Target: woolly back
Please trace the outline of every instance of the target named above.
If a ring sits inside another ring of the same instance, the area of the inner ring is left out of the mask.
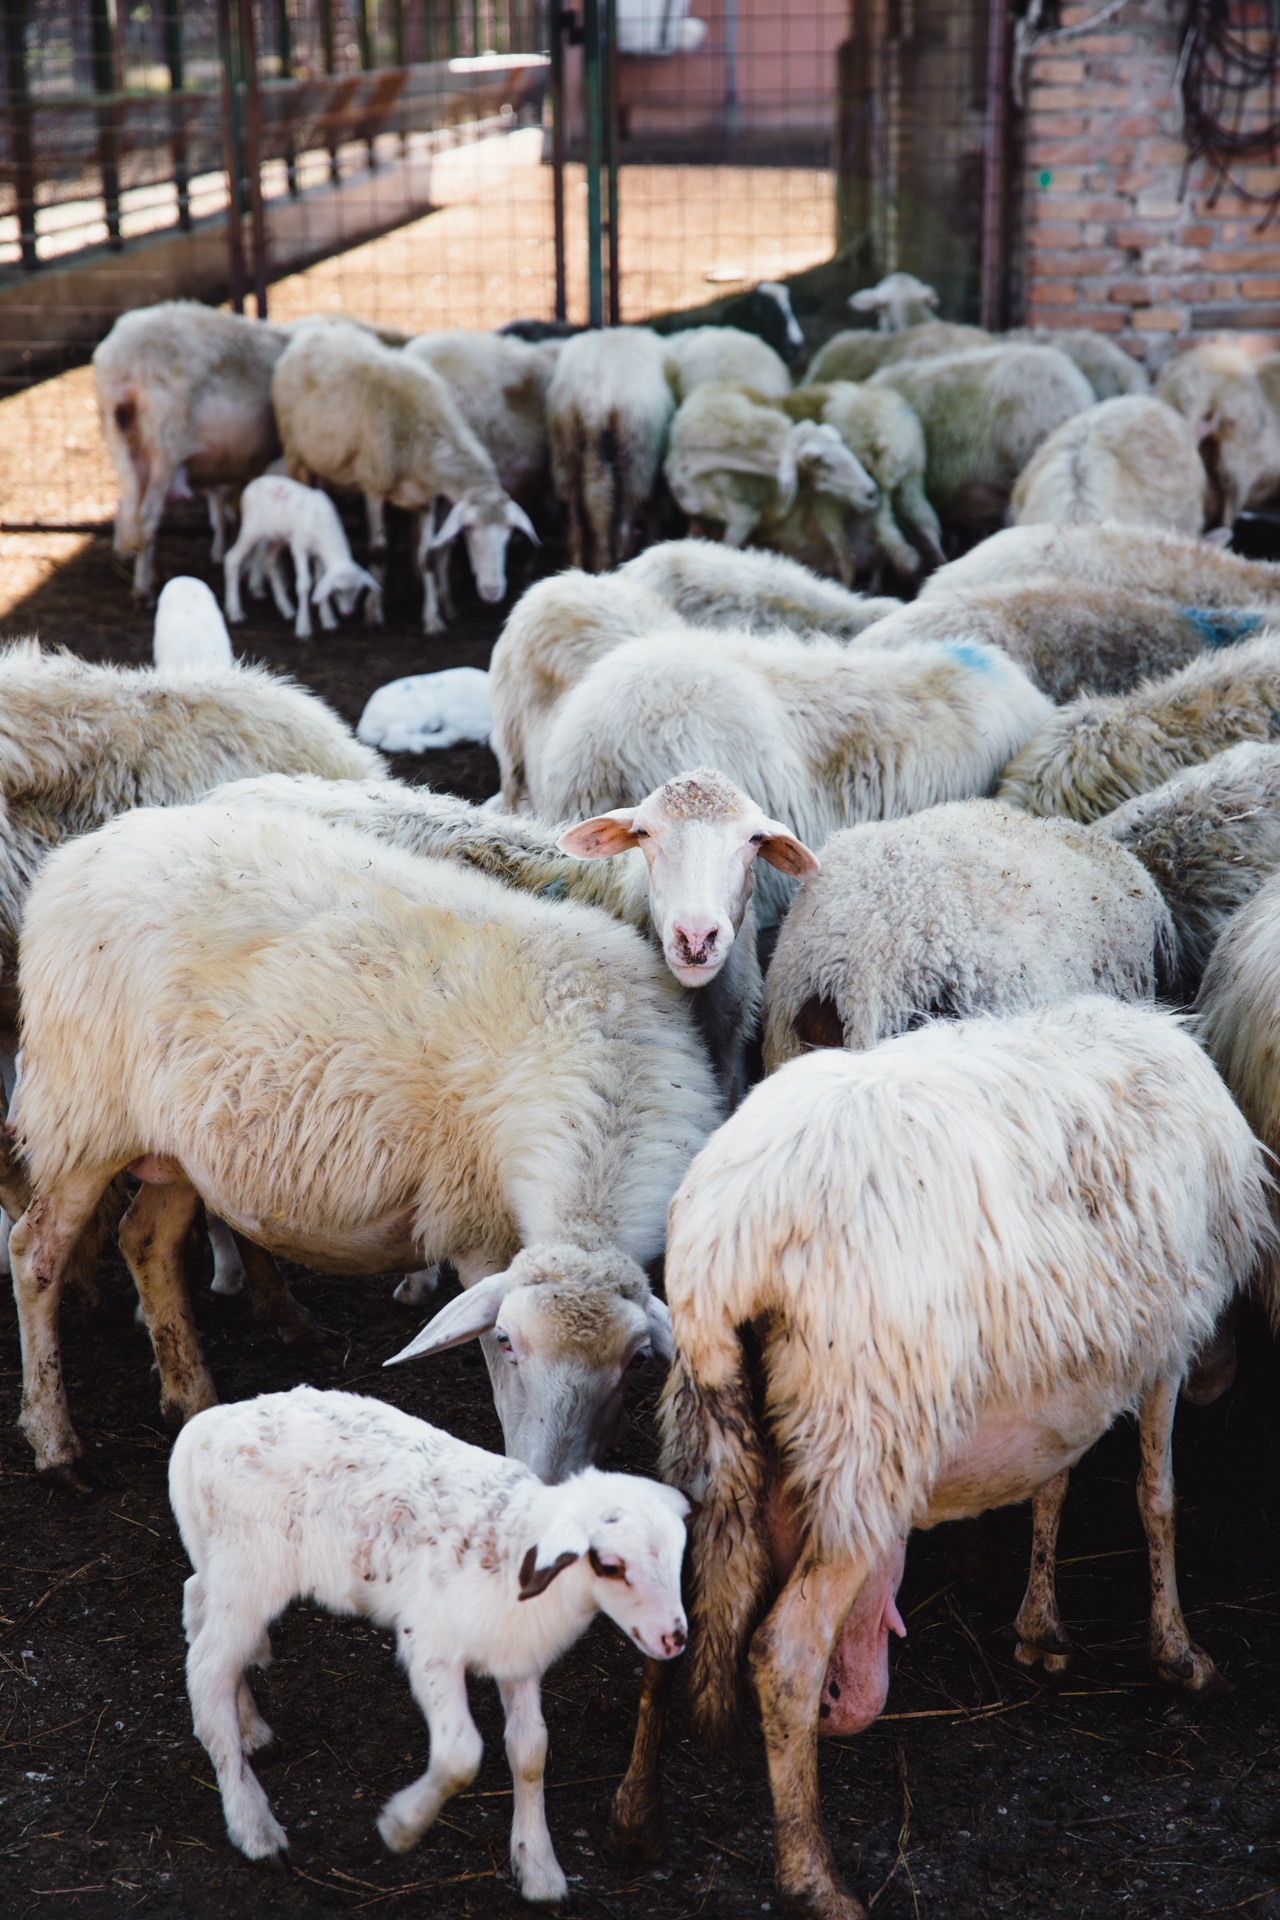
[[[827,638],[852,638],[900,603],[885,598],[873,599],[855,593],[784,556],[756,550],[735,551],[709,540],[681,540],[656,543],[620,569],[620,575],[662,597],[679,616],[695,624],[735,626],[745,631],[768,632],[781,627],[802,632],[819,628]]]
[[[1280,1152],[1280,876],[1272,876],[1230,921],[1214,949],[1205,970],[1197,1002],[1197,1031],[1253,1128],[1272,1153]]]
[[[1132,395],[1097,403],[1063,423],[1041,445],[1014,484],[1011,501],[1015,523],[1116,521],[1156,525],[1187,535],[1198,534],[1203,524],[1207,478],[1191,428],[1173,408],[1150,396]]]
[[[1159,1376],[1179,1375],[1272,1238],[1261,1153],[1220,1078],[1175,1017],[1091,996],[1022,1015],[934,1025],[862,1053],[826,1051],[792,1063],[757,1087],[694,1162],[672,1204],[665,1276],[678,1352],[662,1403],[665,1476],[704,1503],[692,1526],[696,1624],[731,1622],[739,1655],[766,1577],[759,1512],[764,1439],[751,1406],[741,1331],[749,1327],[761,1347],[762,1419],[803,1532],[820,1558],[878,1555],[923,1516],[932,1485],[985,1410],[999,1410],[1080,1381],[1116,1415]],[[756,1557],[743,1568],[717,1544],[736,1527],[756,1534]]]
[[[954,587],[1011,581],[1025,583],[1039,574],[1071,582],[1100,584],[1167,595],[1185,606],[1234,608],[1260,599],[1280,600],[1280,564],[1250,561],[1196,539],[1154,528],[1106,523],[1099,525],[1040,525],[1004,529],[976,545],[969,553],[936,570],[922,586],[920,599],[941,598]]]

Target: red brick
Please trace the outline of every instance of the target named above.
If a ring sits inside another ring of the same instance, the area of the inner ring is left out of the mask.
[[[1187,152],[1184,142],[1161,137],[1153,137],[1142,142],[1141,152],[1144,163],[1155,165],[1170,165],[1180,169],[1186,164]]]
[[[1028,238],[1031,248],[1042,247],[1061,249],[1078,249],[1083,244],[1081,230],[1078,224],[1059,223],[1038,221],[1031,229]]]
[[[1081,307],[1068,314],[1060,315],[1060,324],[1087,327],[1096,331],[1112,333],[1120,332],[1124,325],[1124,318],[1118,312],[1095,308]]]
[[[1108,297],[1113,304],[1149,307],[1152,302],[1151,289],[1146,282],[1118,282],[1110,287]]]
[[[1275,272],[1280,265],[1280,246],[1268,248],[1247,248],[1231,249],[1220,247],[1211,253],[1206,252],[1203,257],[1203,263],[1207,269],[1239,272],[1260,273]]]
[[[1031,147],[1028,157],[1028,164],[1032,172],[1045,168],[1064,166],[1082,167],[1092,163],[1096,156],[1096,145],[1094,141],[1080,138],[1061,140],[1039,140]]]
[[[1060,307],[1075,306],[1078,302],[1078,293],[1076,288],[1071,282],[1053,281],[1042,281],[1036,284],[1035,293],[1037,301],[1046,305]]]
[[[1082,112],[1055,111],[1038,111],[1035,121],[1036,130],[1041,135],[1048,137],[1068,137],[1086,132],[1086,119]]]
[[[1181,228],[1176,236],[1177,244],[1192,247],[1206,247],[1212,244],[1214,237],[1214,227],[1208,223]]]
[[[1191,303],[1201,303],[1212,298],[1212,286],[1210,282],[1202,280],[1180,281],[1174,283],[1171,288],[1171,294],[1174,299]]]
[[[1112,130],[1117,137],[1128,139],[1142,139],[1158,134],[1161,130],[1161,122],[1156,116],[1149,114],[1124,115],[1113,122]]]
[[[1122,198],[1090,199],[1081,196],[1057,195],[1046,191],[1042,204],[1055,219],[1077,219],[1081,221],[1108,222],[1124,219],[1130,212],[1129,204]]]
[[[1263,279],[1253,278],[1243,279],[1240,284],[1241,295],[1247,300],[1273,300],[1280,297],[1280,277]]]
[[[1088,275],[1101,275],[1112,276],[1125,269],[1125,258],[1107,249],[1083,250],[1073,253],[1065,251],[1032,249],[1028,258],[1029,271],[1036,277],[1074,277]]]
[[[1085,78],[1085,64],[1083,58],[1070,58],[1058,56],[1042,56],[1035,62],[1034,85],[1081,83]]]
[[[1141,44],[1136,36],[1128,34],[1097,33],[1073,39],[1072,44],[1086,57],[1093,55],[1113,56],[1127,59]]]
[[[1188,318],[1184,312],[1171,309],[1151,309],[1146,311],[1134,313],[1133,325],[1142,332],[1178,332],[1182,330]]]
[[[1165,231],[1143,226],[1117,226],[1113,236],[1116,246],[1135,251],[1140,251],[1150,245],[1157,245],[1167,240],[1168,236]]]

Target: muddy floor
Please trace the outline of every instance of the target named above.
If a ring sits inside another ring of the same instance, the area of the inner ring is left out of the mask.
[[[1009,1636],[1030,1529],[1025,1510],[999,1514],[982,1560],[947,1529],[912,1540],[900,1602],[910,1637],[894,1647],[889,1711],[857,1739],[822,1743],[822,1797],[839,1866],[879,1919],[1234,1914],[1280,1920],[1280,1499],[1277,1470],[1280,1368],[1264,1327],[1246,1326],[1238,1385],[1212,1410],[1182,1409],[1176,1439],[1181,1587],[1194,1634],[1218,1661],[1231,1689],[1213,1704],[1191,1704],[1154,1684],[1144,1663],[1146,1564],[1133,1494],[1138,1448],[1131,1428],[1117,1429],[1076,1472],[1062,1531],[1061,1610],[1079,1650],[1074,1672],[1052,1688],[1013,1666]],[[288,1867],[252,1866],[228,1845],[207,1757],[190,1735],[179,1606],[186,1566],[164,1493],[167,1449],[148,1348],[116,1259],[105,1318],[65,1327],[66,1373],[73,1410],[102,1487],[80,1502],[37,1483],[16,1417],[21,1364],[11,1312],[0,1323],[0,1915],[294,1916],[329,1910],[453,1917],[519,1912],[506,1861],[510,1803],[495,1690],[485,1682],[471,1689],[487,1752],[481,1772],[412,1855],[393,1859],[373,1828],[379,1802],[426,1766],[427,1738],[384,1634],[296,1608],[275,1632],[276,1662],[257,1687],[278,1742],[261,1760],[262,1779],[292,1842]],[[769,1803],[759,1742],[731,1756],[707,1756],[688,1737],[679,1711],[667,1749],[668,1850],[661,1867],[644,1873],[612,1866],[603,1851],[610,1797],[627,1757],[638,1684],[636,1660],[614,1628],[600,1621],[547,1684],[549,1821],[577,1915],[686,1917],[774,1914]],[[203,1243],[196,1312],[219,1388],[228,1400],[305,1381],[381,1395],[483,1446],[501,1444],[480,1354],[467,1348],[388,1374],[380,1367],[424,1318],[391,1301],[392,1281],[290,1275],[328,1337],[304,1352],[256,1328],[246,1304],[213,1299]],[[272,613],[258,612],[236,643],[244,654],[293,671],[353,721],[374,686],[401,673],[486,661],[498,621],[470,607],[445,645],[423,643],[407,589],[395,588],[384,633],[352,628],[299,647]],[[5,617],[6,634],[34,631],[94,658],[142,661],[150,645],[105,538],[95,538]],[[397,763],[397,771],[481,799],[496,785],[492,757],[474,749]],[[652,1469],[655,1378],[640,1388],[621,1466]],[[195,527],[165,536],[162,569],[212,575]]]

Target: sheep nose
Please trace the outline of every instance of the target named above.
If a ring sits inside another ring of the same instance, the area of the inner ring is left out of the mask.
[[[678,954],[685,965],[704,965],[715,955],[719,934],[718,923],[690,919],[683,923],[676,923],[673,932]]]
[[[672,1631],[663,1634],[662,1641],[663,1651],[668,1657],[672,1657],[684,1649],[687,1637],[684,1629],[678,1627]]]
[[[499,602],[504,596],[504,585],[497,583],[485,583],[479,588],[481,599],[490,604]]]

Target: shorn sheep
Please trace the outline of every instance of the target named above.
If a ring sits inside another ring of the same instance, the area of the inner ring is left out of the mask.
[[[760,1705],[773,1799],[779,1889],[800,1911],[830,1920],[861,1920],[864,1909],[841,1885],[820,1816],[816,1737],[856,1732],[879,1715],[888,1689],[888,1631],[902,1631],[894,1599],[910,1530],[1032,1499],[1033,1572],[1017,1622],[1019,1662],[1061,1671],[1071,1653],[1054,1598],[1054,1541],[1070,1468],[1120,1416],[1137,1409],[1141,1456],[1137,1495],[1152,1570],[1148,1651],[1161,1679],[1201,1696],[1217,1681],[1211,1658],[1190,1640],[1176,1592],[1171,1432],[1179,1385],[1222,1311],[1256,1278],[1260,1253],[1273,1243],[1261,1149],[1207,1058],[1173,1016],[1090,996],[1021,1015],[936,1024],[863,1053],[821,1051],[765,1080],[695,1160],[673,1202],[665,1274],[677,1350],[662,1398],[663,1476],[694,1500],[688,1678],[696,1727],[726,1746],[737,1732],[747,1667]],[[647,1858],[658,1827],[660,1686],[651,1670],[631,1769],[615,1800],[614,1849]]]
[[[114,1175],[128,1167],[142,1183],[119,1235],[157,1354],[164,1416],[176,1424],[217,1399],[190,1316],[181,1253],[199,1199],[254,1245],[341,1274],[415,1271],[450,1257],[469,1286],[397,1358],[406,1359],[483,1335],[507,1449],[552,1481],[591,1461],[625,1423],[624,1379],[639,1356],[667,1349],[667,1323],[642,1268],[662,1250],[668,1197],[719,1114],[711,1070],[669,972],[635,931],[587,907],[538,899],[447,861],[414,858],[360,833],[253,807],[141,808],[52,853],[29,895],[22,932],[23,1069],[13,1117],[30,1160],[36,1196],[10,1240],[24,1356],[23,1422],[41,1470],[74,1480],[80,1447],[71,1425],[58,1361],[57,1314],[66,1257]]]
[[[1175,965],[1175,928],[1157,886],[1132,854],[1072,822],[1035,819],[997,802],[979,799],[952,803],[888,822],[867,823],[832,836],[823,848],[822,873],[805,886],[782,927],[766,981],[764,1059],[769,1073],[816,1044],[866,1049],[935,1017],[957,1018],[980,1012],[1008,1014],[1091,991],[1146,1002],[1172,981]]]
[[[273,472],[248,484],[241,498],[241,523],[238,538],[224,558],[226,618],[234,624],[244,622],[240,591],[240,569],[251,561],[264,567],[278,610],[285,619],[295,620],[295,638],[311,637],[310,604],[318,606],[322,626],[329,631],[338,626],[333,601],[344,615],[351,613],[364,590],[380,601],[381,588],[369,572],[354,562],[335,504],[321,490]],[[292,605],[280,561],[286,546],[293,560],[297,606]],[[316,562],[316,579],[312,585],[311,561]]]
[[[383,1805],[377,1824],[386,1846],[398,1854],[413,1846],[480,1766],[482,1743],[467,1706],[467,1673],[491,1675],[501,1691],[514,1793],[510,1862],[518,1887],[530,1902],[560,1901],[568,1891],[546,1824],[543,1783],[548,1738],[540,1698],[542,1676],[602,1612],[649,1658],[665,1662],[681,1652],[687,1635],[679,1582],[688,1502],[677,1491],[646,1479],[589,1469],[557,1487],[545,1487],[528,1469],[467,1444],[374,1398],[301,1388],[199,1413],[178,1438],[168,1467],[171,1503],[194,1571],[184,1586],[183,1620],[188,1642],[187,1677],[195,1731],[215,1765],[229,1837],[249,1859],[271,1858],[289,1845],[247,1758],[273,1738],[250,1693],[244,1670],[270,1660],[269,1627],[292,1601],[307,1600],[338,1614],[362,1616],[390,1633],[431,1736],[429,1770]]]
[[[782,555],[750,550],[730,554],[720,543],[694,539],[658,542],[617,571],[616,581],[640,586],[663,601],[683,620],[698,626],[730,627],[767,634],[781,627],[800,632],[816,632],[829,639],[851,639],[902,605],[896,598],[858,594]]]
[[[613,328],[578,334],[564,344],[548,394],[548,416],[553,482],[567,514],[571,564],[598,573],[630,557],[640,539],[658,481],[668,428],[676,405],[672,384],[676,367],[663,340],[646,328]]]
[[[233,668],[235,663],[227,627],[213,591],[203,582],[187,575],[171,579],[159,594],[153,632],[153,663],[158,670],[202,676]]]
[[[1089,822],[1227,748],[1250,741],[1264,743],[1280,737],[1280,632],[1270,631],[1238,645],[1208,653],[1166,679],[1150,682],[1127,694],[1098,697],[1086,695],[1054,712],[1005,769],[998,796],[1034,814],[1060,814]]]
[[[1244,744],[1220,753],[1103,816],[1090,831],[1128,849],[1151,874],[1171,911],[1178,941],[1178,994],[1188,1000],[1195,995],[1210,954],[1224,927],[1280,865],[1280,745]]]
[[[1280,565],[1247,560],[1204,541],[1138,525],[1067,525],[1023,526],[1001,530],[931,575],[922,588],[921,599],[934,599],[959,588],[999,584],[1025,584],[1037,578],[1162,595],[1190,609],[1233,608],[1280,599]]]
[[[886,649],[719,632],[714,650],[693,648],[685,631],[632,641],[598,661],[561,701],[527,777],[535,810],[548,821],[587,817],[637,801],[690,763],[717,768],[814,851],[838,828],[990,791],[1002,764],[1053,711],[1018,667],[999,651],[971,643]],[[776,924],[794,888],[794,880],[766,868],[756,891],[760,926]]]
[[[1206,476],[1193,431],[1181,415],[1156,397],[1136,395],[1101,402],[1070,418],[1047,437],[1014,483],[1010,505],[1014,524],[1114,521],[1155,526],[1191,536],[1201,533],[1205,519]]]

